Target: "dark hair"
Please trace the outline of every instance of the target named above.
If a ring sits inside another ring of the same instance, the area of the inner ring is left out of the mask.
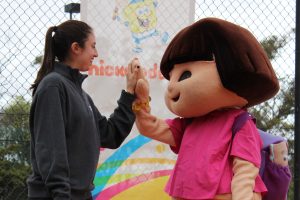
[[[42,64],[38,72],[35,80],[30,89],[33,89],[33,96],[38,85],[43,78],[49,73],[53,70],[55,58],[60,62],[63,62],[67,57],[72,43],[77,42],[79,46],[83,48],[86,40],[87,40],[89,34],[92,33],[92,29],[89,25],[84,22],[75,20],[69,20],[57,26],[54,26],[49,28],[46,34],[44,54]]]

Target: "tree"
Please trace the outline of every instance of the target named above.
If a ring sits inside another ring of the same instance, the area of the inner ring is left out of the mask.
[[[0,200],[5,199],[27,199],[27,189],[25,181],[29,174],[31,170],[30,166],[29,141],[30,134],[29,133],[29,124],[28,119],[30,106],[30,102],[26,101],[22,96],[17,96],[13,102],[4,109],[4,113],[2,118],[0,122],[0,139],[1,143],[0,148],[0,183],[1,187],[0,192]]]
[[[277,97],[265,102],[258,106],[252,108],[250,112],[256,117],[257,127],[263,130],[273,133],[273,134],[282,136],[287,138],[289,150],[290,159],[289,164],[292,174],[293,174],[294,170],[294,140],[293,136],[294,132],[294,125],[293,121],[295,105],[294,102],[294,90],[295,88],[294,81],[287,81],[288,85],[286,89],[281,91],[277,96]],[[292,200],[294,197],[294,183],[292,179],[290,186],[288,196],[288,200]]]
[[[0,138],[2,141],[2,146],[8,146],[12,144],[19,146],[20,150],[16,152],[15,156],[18,158],[18,162],[22,164],[29,164],[30,157],[29,154],[29,147],[28,149],[30,139],[29,128],[29,123],[28,118],[30,106],[30,102],[26,101],[22,96],[17,96],[13,102],[9,105],[4,110],[3,118],[1,119],[0,134]]]
[[[13,144],[9,145],[4,148],[0,148],[0,183],[1,187],[0,192],[0,199],[11,200],[23,200],[27,199],[27,192],[26,179],[28,176],[31,170],[30,166],[28,165],[21,164],[17,158],[14,155],[22,150],[19,145]]]
[[[295,104],[294,99],[295,83],[294,79],[290,80],[289,77],[286,77],[280,80],[281,90],[278,95],[270,100],[263,103],[250,109],[250,111],[255,117],[257,121],[257,127],[265,131],[271,132],[276,135],[280,135],[284,137],[288,140],[290,158],[289,164],[293,175],[294,157],[294,137],[293,139],[294,131],[294,118]],[[269,58],[271,60],[275,59],[279,52],[281,48],[285,46],[289,38],[289,35],[284,35],[281,39],[273,35],[268,38],[264,39],[261,43]],[[288,195],[288,199],[292,200],[294,196],[293,191],[294,184],[292,179]],[[294,33],[293,29],[290,33]]]
[[[287,42],[288,36],[286,35],[281,38],[277,37],[279,36],[271,35],[270,37],[266,38],[260,42],[268,56],[269,59],[272,60],[276,57],[280,49],[285,46]]]
[[[289,139],[291,139],[293,135],[294,125],[293,119],[294,113],[294,88],[295,90],[294,79],[290,80],[288,76],[280,80],[281,90],[277,96],[255,107],[251,108],[251,113],[256,117],[257,121],[257,126],[261,129],[266,131],[267,130],[275,134],[279,134]],[[287,34],[280,38],[274,35],[271,36],[261,41],[261,45],[262,45],[270,60],[272,60],[276,58],[281,48],[285,46],[290,36]],[[294,33],[292,29],[291,33]]]
[[[35,59],[33,63],[34,65],[39,64],[40,66],[41,62],[42,64],[43,56],[39,56],[35,57]]]

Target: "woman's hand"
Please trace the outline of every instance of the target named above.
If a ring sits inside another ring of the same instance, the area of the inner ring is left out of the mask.
[[[127,83],[126,90],[129,93],[134,94],[136,85],[138,78],[139,71],[141,70],[140,64],[138,58],[134,58],[128,65],[128,68],[126,76]]]

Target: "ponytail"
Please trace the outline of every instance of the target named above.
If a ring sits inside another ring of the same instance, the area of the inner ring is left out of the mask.
[[[54,65],[55,57],[59,62],[63,62],[67,59],[72,43],[77,42],[79,46],[83,48],[88,37],[91,32],[92,34],[92,29],[89,25],[84,22],[75,20],[69,20],[57,26],[54,26],[49,28],[46,34],[44,54],[42,64],[37,74],[37,76],[34,82],[29,89],[33,89],[32,95],[34,95],[39,84],[46,75],[54,70]],[[53,34],[54,31],[54,36]]]
[[[45,42],[45,46],[43,59],[42,64],[37,74],[37,76],[34,82],[31,86],[30,89],[33,89],[32,95],[34,95],[35,91],[36,91],[37,87],[40,82],[46,75],[52,71],[53,71],[54,62],[55,58],[54,45],[54,40],[52,36],[53,32],[57,31],[57,27],[55,26],[49,28],[46,34]]]

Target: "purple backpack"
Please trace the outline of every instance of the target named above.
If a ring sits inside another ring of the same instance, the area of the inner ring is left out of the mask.
[[[271,161],[270,156],[270,145],[273,144],[279,143],[285,140],[285,139],[279,136],[275,136],[258,129],[260,135],[263,142],[263,147],[261,151],[261,165],[259,173],[266,186],[268,190],[267,194],[263,196],[262,200],[286,200],[290,182],[291,180],[291,174],[290,170],[288,166],[281,166],[276,164]],[[237,116],[233,124],[232,128],[233,138],[238,131],[242,128],[246,121],[250,119],[255,119],[248,112],[244,112]]]

